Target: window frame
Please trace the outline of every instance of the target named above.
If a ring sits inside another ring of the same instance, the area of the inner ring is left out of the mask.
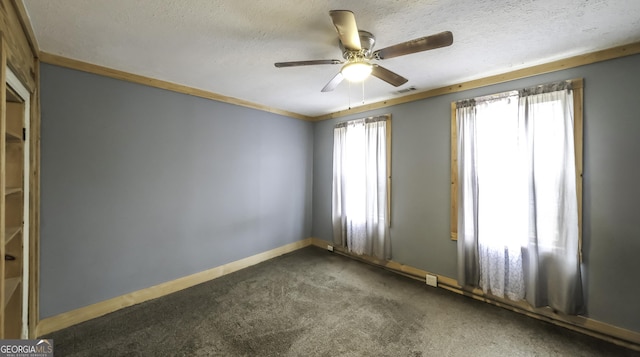
[[[581,78],[568,80],[572,86],[573,94],[574,140],[576,178],[576,188],[578,211],[579,249],[580,258],[582,261],[582,218],[583,184],[583,104],[584,80]],[[450,224],[450,240],[457,241],[458,235],[457,228],[458,218],[458,177],[457,142],[458,134],[456,108],[456,101],[451,102],[451,191]]]

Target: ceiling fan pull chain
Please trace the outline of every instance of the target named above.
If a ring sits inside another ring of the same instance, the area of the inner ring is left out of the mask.
[[[364,85],[364,81],[360,82],[362,83],[362,104],[365,104],[365,96]]]
[[[348,81],[348,107],[350,111],[351,107],[351,99],[350,95],[351,91],[351,83],[352,82]]]

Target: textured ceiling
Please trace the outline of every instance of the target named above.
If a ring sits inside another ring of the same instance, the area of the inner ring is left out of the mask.
[[[413,86],[422,91],[625,44],[640,41],[640,0],[377,0],[373,1],[205,0],[23,0],[42,51],[123,71],[185,85],[275,108],[310,116],[317,116],[344,109],[362,104],[363,87],[343,82],[334,92],[320,93],[321,88],[340,70],[339,64],[290,68],[275,68],[273,62],[318,59],[343,59],[337,44],[337,34],[328,13],[332,8],[353,10],[359,28],[372,32],[376,37],[375,49],[447,30],[453,32],[454,42],[452,46],[377,62],[410,80],[398,89],[376,78],[366,79],[364,86],[365,104],[398,97],[397,90]]]

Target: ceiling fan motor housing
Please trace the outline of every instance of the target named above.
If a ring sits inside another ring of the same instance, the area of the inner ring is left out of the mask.
[[[358,30],[361,46],[361,50],[353,50],[345,48],[341,40],[338,41],[344,59],[349,61],[367,58],[367,59],[371,58],[372,50],[375,44],[375,37],[372,33],[362,30]]]

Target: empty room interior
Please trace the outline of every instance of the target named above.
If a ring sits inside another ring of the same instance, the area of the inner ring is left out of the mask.
[[[286,2],[282,1],[124,0],[0,0],[2,83],[1,227],[2,257],[0,339],[51,339],[61,355],[164,355],[142,341],[173,340],[181,349],[163,351],[169,355],[557,355],[568,353],[640,354],[640,215],[640,165],[640,111],[634,107],[640,96],[640,2],[571,0],[511,1],[438,0]],[[562,336],[550,344],[521,336]]]

